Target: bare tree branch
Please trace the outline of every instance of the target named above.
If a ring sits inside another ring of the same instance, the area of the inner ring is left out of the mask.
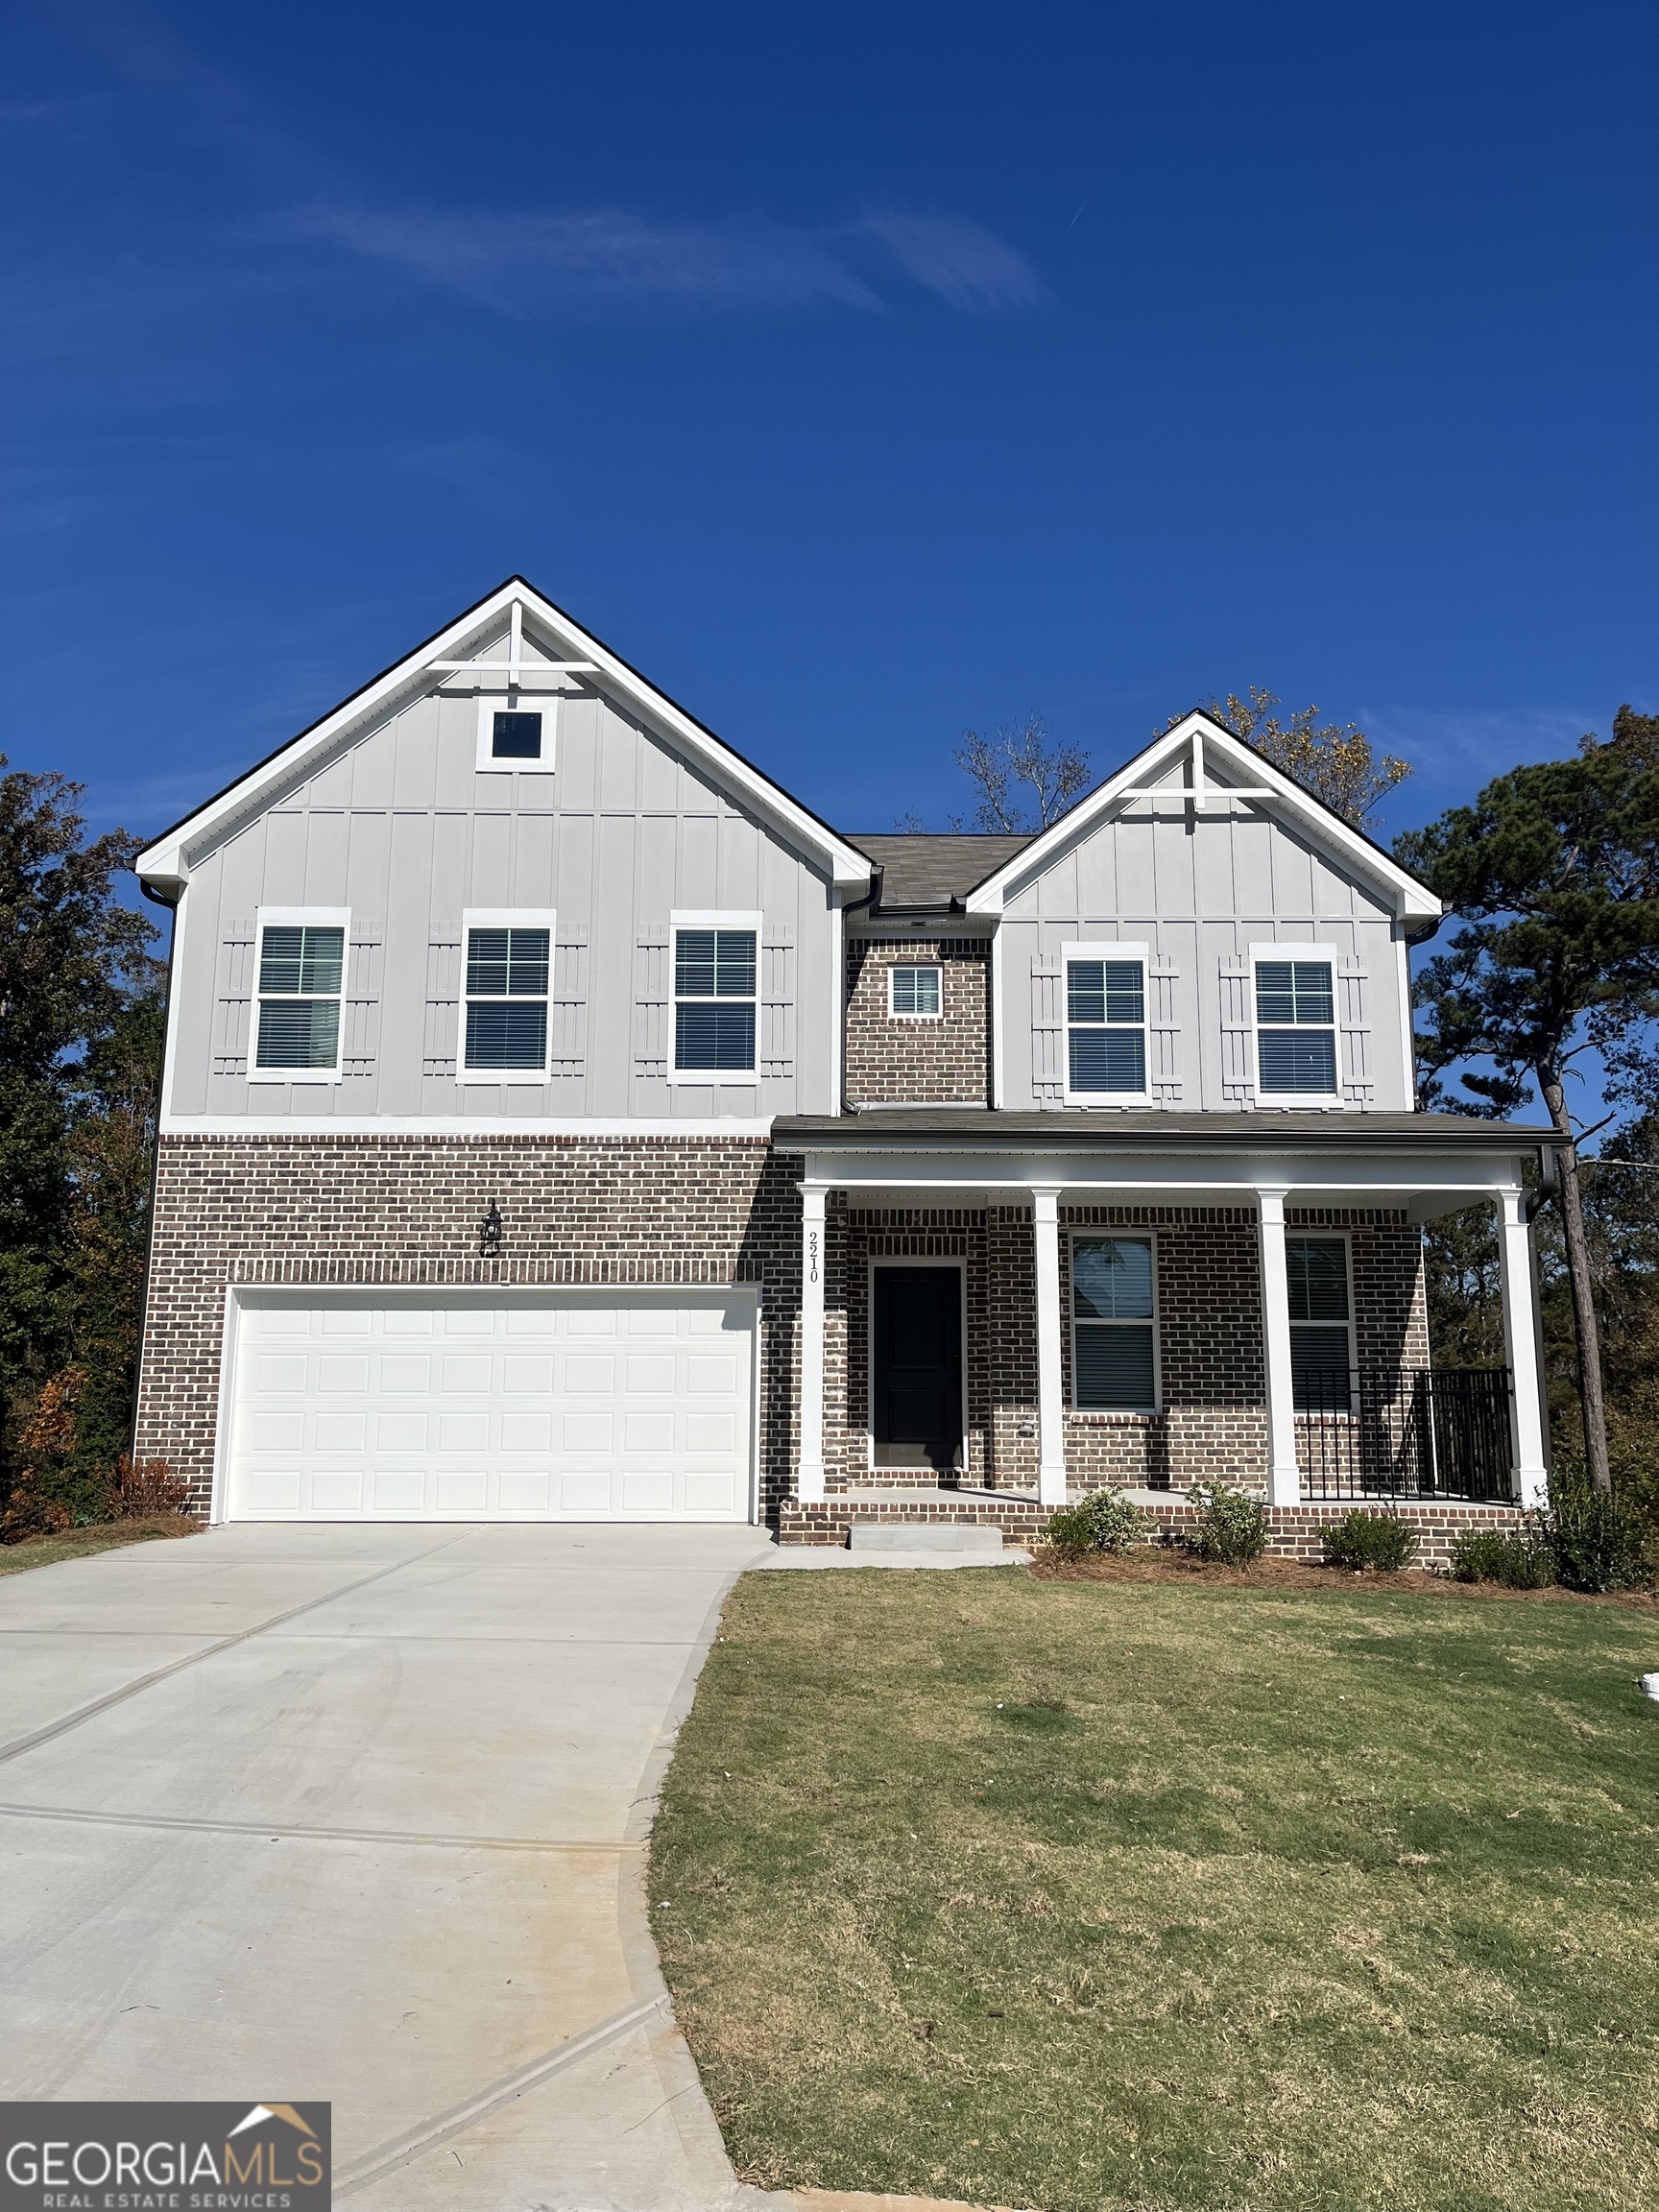
[[[980,790],[971,827],[981,831],[1018,833],[1046,829],[1060,817],[1089,784],[1092,772],[1088,751],[1074,745],[1051,740],[1043,717],[1033,714],[1018,725],[999,726],[994,738],[974,730],[965,731],[963,744],[954,756],[957,765]]]

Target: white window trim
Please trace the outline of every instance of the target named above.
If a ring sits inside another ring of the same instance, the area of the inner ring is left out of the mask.
[[[1347,1107],[1342,1092],[1342,1044],[1339,993],[1340,985],[1339,964],[1344,955],[1342,947],[1315,944],[1253,944],[1248,948],[1251,1087],[1258,1108],[1293,1111],[1306,1107]],[[1330,964],[1332,975],[1333,1008],[1332,1027],[1335,1089],[1329,1093],[1265,1093],[1262,1087],[1258,1009],[1257,969],[1262,961],[1316,961]]]
[[[551,1006],[556,948],[556,914],[554,909],[470,909],[463,911],[459,987],[459,1019],[456,1045],[456,1081],[462,1086],[496,1088],[505,1085],[544,1086],[548,1078],[546,1056],[541,1070],[469,1070],[466,1065],[467,1012],[469,1000],[467,986],[470,931],[475,928],[546,928],[549,936],[546,1053],[551,1054],[552,1039]]]
[[[350,909],[343,907],[261,906],[256,909],[253,973],[252,982],[252,1013],[247,1059],[249,1082],[266,1085],[332,1085],[343,1081],[343,1054],[345,1043],[348,974],[350,956]],[[265,928],[272,926],[339,926],[343,933],[340,1016],[337,1030],[336,1058],[333,1070],[314,1069],[297,1070],[260,1069],[257,1062],[260,1001],[259,980],[263,960]]]
[[[1142,1069],[1149,1071],[1151,1062],[1149,1015],[1151,952],[1148,944],[1125,941],[1102,940],[1090,943],[1064,944],[1060,949],[1064,1104],[1109,1110],[1149,1106],[1152,1102],[1149,1085],[1138,1093],[1073,1092],[1070,1086],[1070,967],[1073,960],[1103,961],[1139,961],[1142,970],[1142,1019],[1140,1026],[1143,1045]]]
[[[476,737],[476,771],[487,774],[552,775],[555,771],[561,693],[519,689],[479,693]],[[499,711],[540,711],[543,717],[541,757],[535,760],[494,758],[493,754],[493,715]]]
[[[1338,1241],[1344,1246],[1344,1263],[1349,1313],[1346,1325],[1348,1337],[1350,1386],[1355,1389],[1358,1371],[1357,1304],[1355,1286],[1352,1233],[1348,1230],[1303,1224],[1286,1227],[1286,1243],[1312,1241]],[[1290,1320],[1287,1325],[1291,1331],[1305,1327],[1334,1328],[1341,1325],[1334,1321],[1309,1322]],[[1323,1417],[1332,1418],[1351,1417],[1355,1409],[1351,1405],[1348,1417],[1339,1413]]]
[[[902,1022],[935,1022],[944,1020],[944,1000],[945,993],[944,967],[942,961],[927,959],[905,960],[900,959],[886,964],[887,991],[887,1013],[889,1019]],[[894,979],[900,968],[911,972],[926,969],[930,970],[939,975],[939,1007],[934,1013],[902,1013],[894,1005]]]
[[[763,947],[763,915],[757,911],[727,910],[673,910],[669,918],[668,974],[671,1032],[667,1041],[668,1079],[671,1085],[757,1087],[761,1079],[758,1067],[761,1046],[760,1028]],[[679,1070],[674,1064],[677,1043],[679,996],[677,990],[678,936],[682,929],[752,930],[756,938],[755,1047],[756,1067],[746,1070]]]
[[[1070,1336],[1070,1390],[1067,1411],[1096,1421],[1123,1420],[1134,1421],[1163,1416],[1165,1410],[1162,1384],[1160,1274],[1160,1256],[1157,1231],[1149,1228],[1075,1225],[1065,1230],[1065,1289]],[[1139,1325],[1128,1320],[1095,1322],[1076,1316],[1073,1276],[1073,1251],[1077,1240],[1144,1240],[1151,1248],[1153,1304],[1150,1321],[1153,1336],[1153,1405],[1140,1407],[1085,1407],[1078,1402],[1077,1330],[1081,1328]]]
[[[900,1267],[952,1268],[958,1270],[961,1283],[959,1315],[961,1350],[961,1439],[958,1473],[966,1473],[969,1465],[969,1356],[967,1302],[967,1258],[950,1255],[870,1255],[866,1267],[866,1382],[864,1414],[868,1469],[877,1472],[877,1440],[875,1436],[875,1365],[876,1361],[874,1281],[877,1269]],[[885,1469],[887,1473],[902,1472],[899,1469]]]

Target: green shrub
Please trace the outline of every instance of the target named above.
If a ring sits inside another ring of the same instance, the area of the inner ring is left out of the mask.
[[[1614,1493],[1622,1502],[1641,1530],[1648,1582],[1659,1580],[1659,1470],[1616,1469],[1614,1475]]]
[[[1544,1588],[1555,1579],[1551,1550],[1529,1528],[1519,1530],[1479,1529],[1467,1531],[1454,1540],[1450,1556],[1451,1577],[1461,1582],[1491,1580],[1517,1589]]]
[[[1076,1505],[1056,1513],[1046,1526],[1046,1541],[1065,1556],[1080,1556],[1090,1551],[1123,1552],[1146,1541],[1150,1524],[1146,1514],[1118,1491],[1102,1490],[1091,1494]]]
[[[1193,1485],[1189,1494],[1190,1503],[1198,1509],[1198,1520],[1186,1535],[1186,1547],[1197,1556],[1212,1563],[1246,1566],[1261,1558],[1266,1547],[1267,1520],[1262,1503],[1223,1483]]]
[[[1555,1579],[1565,1588],[1587,1593],[1611,1593],[1640,1585],[1649,1578],[1646,1527],[1623,1497],[1594,1489],[1585,1479],[1552,1479],[1548,1505],[1531,1517],[1540,1542],[1551,1554]]]
[[[1324,1565],[1353,1571],[1399,1572],[1407,1566],[1417,1551],[1419,1540],[1416,1531],[1398,1516],[1357,1508],[1350,1510],[1340,1521],[1323,1526],[1319,1530]]]

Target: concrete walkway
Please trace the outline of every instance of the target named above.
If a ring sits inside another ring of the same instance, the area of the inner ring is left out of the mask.
[[[685,2046],[670,2019],[637,1888],[654,1792],[730,1579],[774,1555],[762,1532],[741,1527],[244,1526],[0,1578],[0,2098],[328,2099],[333,2104],[336,2200],[366,2212],[723,2212],[740,2196]]]

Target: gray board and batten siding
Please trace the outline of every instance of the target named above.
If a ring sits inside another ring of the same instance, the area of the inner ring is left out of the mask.
[[[1004,899],[1001,921],[1002,1105],[1014,1111],[1063,1105],[1066,1041],[1063,949],[1077,943],[1146,945],[1147,1079],[1154,1106],[1236,1113],[1275,1102],[1257,1096],[1250,953],[1264,943],[1329,949],[1333,963],[1339,1082],[1345,1106],[1404,1112],[1412,1106],[1405,943],[1384,896],[1275,813],[1242,800],[1198,811],[1172,800],[1112,810]]]
[[[460,1118],[480,1122],[571,1117],[702,1120],[833,1110],[838,944],[830,883],[824,868],[742,806],[624,704],[572,676],[560,685],[553,774],[478,772],[476,694],[425,691],[348,738],[204,853],[193,854],[173,974],[175,1030],[166,1110],[170,1118]],[[338,1082],[249,1081],[256,1012],[256,918],[262,907],[350,910]],[[508,909],[555,912],[549,994],[550,1069],[545,1083],[459,1083],[465,911]],[[756,1073],[706,1082],[668,1081],[674,1022],[670,915],[676,911],[759,913]]]

